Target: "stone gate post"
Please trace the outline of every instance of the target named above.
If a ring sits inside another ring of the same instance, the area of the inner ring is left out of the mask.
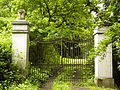
[[[16,20],[12,22],[12,26],[13,24],[12,29],[13,27],[12,34],[12,62],[18,66],[18,68],[22,70],[22,74],[25,76],[27,76],[28,72],[28,66],[29,52],[29,45],[28,47],[29,39],[29,33],[28,35],[29,30],[28,30],[29,28],[28,24],[30,24],[25,20],[24,19],[24,11],[23,14],[21,12],[22,17],[20,16],[19,20]]]
[[[112,58],[112,45],[108,45],[107,50],[106,48],[104,59],[101,59],[101,56],[96,56],[95,59],[95,83],[99,86],[109,87],[113,87],[114,85],[113,73]],[[101,28],[99,27],[95,28],[94,33],[94,40],[95,44],[94,45],[95,47],[99,46],[99,42],[104,39],[109,37],[106,37],[108,36],[103,35],[108,28],[108,26],[106,26],[102,27]]]

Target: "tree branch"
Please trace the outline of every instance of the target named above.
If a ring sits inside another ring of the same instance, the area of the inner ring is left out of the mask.
[[[49,23],[51,19],[51,17],[50,10],[48,5],[45,0],[44,0],[45,6],[46,4],[47,11],[49,15]]]

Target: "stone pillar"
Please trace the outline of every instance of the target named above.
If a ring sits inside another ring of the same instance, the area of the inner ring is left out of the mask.
[[[108,46],[105,52],[104,51],[105,55],[103,59],[102,60],[101,56],[96,56],[95,59],[95,83],[99,86],[109,87],[113,87],[114,85],[113,73],[112,58],[112,45],[108,45]],[[103,35],[108,28],[108,26],[103,26],[105,27],[97,28],[99,27],[95,28],[94,33],[95,36],[94,37],[95,47],[99,46],[99,42],[104,39],[109,37],[106,37],[108,36]]]
[[[12,62],[18,66],[18,68],[22,70],[22,74],[25,76],[27,76],[28,72],[28,66],[29,52],[29,45],[28,47],[29,40],[29,36],[28,31],[29,33],[28,29],[29,29],[28,23],[29,24],[26,20],[16,20],[12,22],[13,26],[11,27],[13,28],[12,33],[12,53],[13,51],[12,58]]]

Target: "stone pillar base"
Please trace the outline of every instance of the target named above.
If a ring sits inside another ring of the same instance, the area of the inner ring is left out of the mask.
[[[108,88],[113,88],[114,86],[114,79],[112,78],[105,78],[101,79],[97,79],[95,80],[95,84],[98,86]]]

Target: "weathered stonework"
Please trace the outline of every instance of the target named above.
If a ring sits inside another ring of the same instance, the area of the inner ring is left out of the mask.
[[[16,20],[12,22],[13,26],[11,27],[13,28],[12,33],[12,53],[13,51],[12,57],[12,61],[13,63],[18,65],[18,66],[22,71],[23,75],[26,76],[28,75],[28,68],[29,54],[29,45],[28,47],[29,39],[29,25],[28,25],[29,23],[25,20]]]
[[[112,78],[103,78],[99,79],[96,79],[95,81],[96,85],[97,85],[101,87],[110,88],[110,87],[113,88],[114,86],[114,79]]]
[[[95,80],[95,83],[99,86],[109,87],[113,87],[114,85],[113,73],[113,69],[111,68],[113,68],[112,63],[112,45],[108,45],[108,46],[105,52],[101,52],[104,53],[105,53],[105,54],[104,58],[101,58],[101,56],[96,56],[95,61],[95,78],[99,78]],[[106,37],[108,36],[103,35],[108,28],[107,26],[100,28],[96,28],[94,31],[94,40],[95,44],[94,45],[95,47],[99,46],[99,42],[104,39],[109,37]]]
[[[23,9],[19,9],[18,12],[18,19],[20,20],[24,20],[25,18],[25,10]]]

